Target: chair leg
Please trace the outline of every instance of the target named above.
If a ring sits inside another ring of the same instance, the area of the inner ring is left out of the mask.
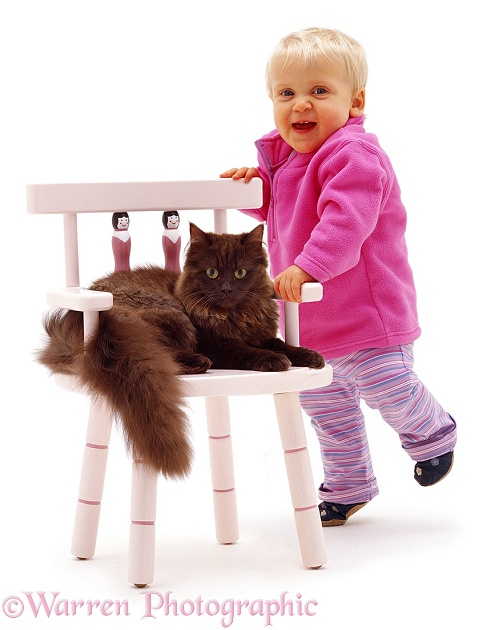
[[[236,499],[232,446],[228,397],[209,397],[205,399],[209,440],[210,463],[213,491],[216,537],[220,543],[227,544],[236,542],[239,537],[239,532]]]
[[[298,538],[303,563],[306,568],[320,568],[327,560],[317,502],[310,461],[306,443],[306,438],[298,392],[274,395],[275,404],[286,467]]]
[[[81,475],[71,550],[73,555],[81,559],[87,559],[93,557],[95,551],[101,505],[112,422],[112,415],[104,400],[92,398]]]
[[[157,501],[157,490],[158,474],[144,465],[144,461],[136,460],[133,464],[131,510],[131,520],[129,546],[128,575],[128,581],[137,587],[141,588],[152,582],[154,578],[155,548],[155,524]]]

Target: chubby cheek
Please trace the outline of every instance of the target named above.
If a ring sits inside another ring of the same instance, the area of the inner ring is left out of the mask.
[[[285,134],[287,115],[281,110],[283,109],[274,106],[274,121],[277,129],[282,136],[284,132]]]

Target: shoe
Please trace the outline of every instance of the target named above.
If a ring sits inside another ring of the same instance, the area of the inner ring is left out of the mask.
[[[451,469],[452,469],[454,456],[453,451],[452,451],[431,459],[416,463],[414,470],[414,478],[422,487],[431,486],[437,483],[447,476]]]
[[[354,504],[347,504],[329,503],[324,501],[317,507],[320,511],[321,523],[323,527],[333,526],[337,526],[345,524],[349,517],[366,505],[366,502]]]

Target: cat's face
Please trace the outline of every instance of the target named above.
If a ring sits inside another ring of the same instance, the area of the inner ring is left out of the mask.
[[[262,243],[263,225],[259,225],[251,232],[238,235],[234,234],[216,234],[203,232],[195,224],[190,224],[190,241],[187,251],[183,272],[179,281],[177,292],[182,299],[187,311],[196,312],[201,316],[224,315],[235,309],[247,308],[252,302],[257,303],[260,297],[268,298],[273,295],[273,287],[267,271],[267,255]]]

